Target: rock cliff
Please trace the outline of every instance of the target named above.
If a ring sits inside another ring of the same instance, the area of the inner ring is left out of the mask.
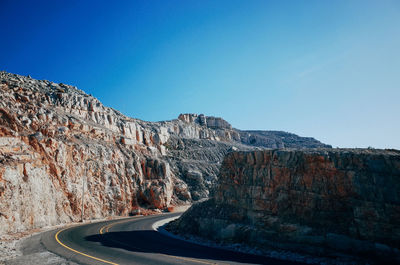
[[[340,252],[391,262],[400,262],[400,151],[393,150],[347,149],[309,149],[307,150],[271,150],[229,153],[225,158],[219,174],[217,187],[211,199],[193,206],[178,220],[169,225],[168,229],[177,233],[197,235],[219,241],[248,243],[253,246],[266,249],[272,247],[306,252],[322,255],[335,255]]]
[[[223,157],[232,150],[251,150],[258,146],[272,148],[273,144],[259,141],[249,144],[242,139],[241,132],[235,129],[227,122],[220,118],[191,114],[180,115],[178,119],[160,122],[149,122],[127,117],[112,108],[106,107],[95,98],[72,86],[8,73],[0,71],[0,234],[79,220],[81,212],[81,201],[84,197],[84,218],[101,218],[111,215],[126,215],[136,213],[140,208],[149,209],[165,209],[170,206],[188,203],[207,197],[211,188],[215,182]],[[295,136],[295,142],[305,147],[312,145],[326,146],[316,140]],[[285,145],[293,142],[282,139]]]

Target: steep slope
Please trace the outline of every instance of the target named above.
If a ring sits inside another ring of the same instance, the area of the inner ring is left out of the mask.
[[[168,229],[184,235],[192,234],[219,241],[246,243],[253,246],[267,249],[271,247],[308,252],[320,255],[333,255],[337,252],[343,252],[390,262],[400,261],[400,225],[398,221],[400,216],[400,151],[392,150],[348,149],[304,149],[302,150],[271,150],[230,153],[225,157],[219,175],[217,188],[211,199],[193,206],[178,220],[171,224]]]
[[[127,117],[115,110],[104,106],[95,98],[74,87],[4,72],[0,72],[0,233],[21,231],[26,229],[79,220],[81,212],[81,201],[84,196],[84,218],[100,218],[111,215],[125,215],[137,212],[138,208],[155,209],[164,209],[172,205],[190,203],[194,200],[205,198],[216,179],[220,163],[225,155],[234,149],[249,150],[257,147],[243,144],[240,131],[233,129],[224,119],[192,114],[182,114],[177,120],[158,122],[147,122]],[[298,141],[311,142],[326,146],[313,139],[299,137]],[[273,147],[267,143],[259,146]]]

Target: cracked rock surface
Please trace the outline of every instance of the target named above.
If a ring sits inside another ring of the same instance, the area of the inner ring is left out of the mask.
[[[306,138],[283,132],[265,131],[242,131],[235,129],[223,119],[194,114],[181,114],[176,120],[157,122],[148,122],[128,117],[113,109],[105,106],[98,100],[75,87],[4,72],[0,72],[0,234],[20,232],[26,230],[76,221],[80,220],[82,196],[84,200],[84,218],[98,219],[113,215],[124,215],[135,214],[146,209],[164,210],[174,206],[188,204],[208,197],[217,179],[219,168],[224,156],[228,153],[237,150],[253,150],[259,148],[286,147],[329,147],[312,138]]]
[[[353,255],[382,263],[400,263],[400,150],[352,149],[309,149],[295,150],[268,150],[230,153],[224,159],[218,177],[218,183],[211,199],[194,205],[177,220],[169,224],[168,229],[174,233],[198,236],[222,242],[243,243],[262,249],[276,248],[328,256]]]

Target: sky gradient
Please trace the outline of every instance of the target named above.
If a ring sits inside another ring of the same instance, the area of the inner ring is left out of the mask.
[[[334,147],[351,147],[400,148],[400,1],[263,1],[248,0],[186,1],[123,1],[111,5],[109,1],[14,1],[0,0],[1,13],[0,70],[73,85],[96,97],[106,105],[115,108],[128,116],[151,121],[175,119],[180,113],[199,113],[222,117],[239,129],[283,130],[303,136],[311,136]]]

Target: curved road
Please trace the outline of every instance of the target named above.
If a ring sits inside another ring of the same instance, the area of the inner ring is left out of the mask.
[[[82,264],[158,264],[246,264],[300,264],[275,259],[198,245],[167,236],[158,232],[153,229],[153,224],[167,218],[179,216],[182,213],[174,213],[151,216],[140,216],[122,219],[75,226],[48,232],[42,235],[42,242],[48,250],[75,262]]]

